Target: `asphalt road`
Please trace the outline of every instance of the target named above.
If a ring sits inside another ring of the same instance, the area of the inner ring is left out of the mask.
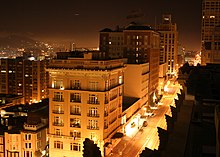
[[[162,127],[160,128],[166,129],[166,123],[165,116],[163,115],[167,114],[171,116],[170,107],[168,106],[173,105],[173,101],[176,94],[179,90],[179,84],[175,84],[175,86],[172,81],[168,86],[169,92],[165,94],[162,100],[163,104],[158,106],[158,107],[159,108],[154,111],[155,116],[151,117],[147,117],[146,119],[148,122],[148,126],[146,127],[142,127],[142,129],[137,132],[133,137],[124,136],[120,142],[114,147],[112,153],[107,156],[108,157],[138,157],[142,150],[146,147],[153,150],[154,149],[158,149],[159,143],[159,139],[157,131],[157,127]]]

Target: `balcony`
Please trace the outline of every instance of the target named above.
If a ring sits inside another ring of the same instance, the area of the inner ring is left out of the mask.
[[[82,88],[79,86],[71,86],[70,89],[73,90],[80,90]]]
[[[99,117],[101,115],[97,114],[93,114],[87,113],[87,116],[90,117]]]
[[[91,104],[100,104],[100,102],[98,101],[90,101],[90,100],[86,103]]]
[[[107,129],[108,127],[108,125],[106,125],[105,124],[104,129]]]
[[[81,103],[81,99],[76,99],[70,98],[70,102]]]
[[[87,126],[87,129],[92,130],[99,130],[99,127],[97,126]]]
[[[69,127],[80,128],[81,128],[81,125],[78,123],[74,123],[69,125],[71,126]]]
[[[70,115],[77,115],[81,116],[81,113],[80,112],[70,111]]]
[[[114,112],[117,108],[112,108],[111,110],[110,108],[110,113]]]
[[[60,122],[54,122],[53,125],[56,126],[64,126],[64,123]]]
[[[111,97],[110,100],[111,101],[117,98],[117,95],[115,95]]]
[[[114,118],[109,124],[110,124],[114,123],[117,119],[118,118]]]
[[[53,98],[53,101],[60,102],[64,102],[64,99],[62,98]]]
[[[52,112],[56,114],[64,114],[64,111],[62,110],[53,110]]]

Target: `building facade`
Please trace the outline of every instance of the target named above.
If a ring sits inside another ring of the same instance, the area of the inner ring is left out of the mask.
[[[48,124],[41,123],[39,124],[25,124],[24,126],[24,130],[22,131],[16,131],[10,130],[4,133],[4,138],[2,138],[3,143],[2,147],[4,148],[4,155],[1,157],[41,157],[45,148],[47,144],[46,141],[47,129],[45,126]],[[1,137],[0,139],[1,141]]]
[[[202,17],[201,36],[201,44],[202,48],[201,53],[202,51],[201,58],[201,63],[202,65],[206,65],[208,63],[220,63],[220,27],[219,29],[220,23],[220,11],[219,13],[220,7],[220,1],[218,0],[203,0],[202,3]]]
[[[168,75],[173,75],[175,74],[177,69],[178,69],[178,61],[177,63],[178,55],[178,34],[177,27],[176,23],[172,23],[171,19],[171,15],[163,15],[162,22],[162,23],[157,25],[157,31],[160,32],[160,63],[166,63],[168,66]]]
[[[113,58],[111,59],[118,58],[123,58],[124,45],[123,36],[123,30],[119,28],[115,29],[117,30],[112,30],[107,28],[102,30],[101,29],[100,34],[99,47],[100,51],[105,53],[105,57],[108,58]]]
[[[47,87],[49,78],[48,77],[48,73],[47,75],[46,70],[47,60],[30,60],[24,59],[20,57],[15,58],[17,59],[0,59],[0,93],[9,94],[14,94],[25,97],[24,98],[24,102],[22,103],[34,103],[39,102],[39,101],[48,97]]]
[[[50,156],[63,157],[82,156],[83,146],[83,141],[87,138],[91,139],[97,144],[101,151],[103,157],[105,154],[105,150],[104,146],[107,142],[111,142],[111,137],[120,129],[122,109],[122,100],[124,73],[124,64],[122,60],[98,60],[84,59],[52,60],[49,64],[48,69],[47,69],[50,75],[49,102],[50,107],[49,110],[49,143],[50,147],[49,148]]]
[[[137,98],[141,99],[140,103],[142,107],[143,106],[148,104],[148,94],[149,76],[149,63],[146,63],[142,64],[127,64],[126,67],[124,74],[124,96]]]

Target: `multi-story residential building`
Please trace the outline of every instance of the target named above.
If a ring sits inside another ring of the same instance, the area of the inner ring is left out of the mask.
[[[220,11],[219,13],[220,7],[220,1],[218,0],[203,0],[202,3],[202,17],[201,36],[201,44],[202,48],[201,53],[202,51],[201,58],[201,64],[204,65],[208,63],[220,63],[220,27],[219,29],[220,23]]]
[[[102,53],[103,51],[106,58],[123,58],[124,45],[123,36],[123,30],[119,28],[115,29],[117,30],[112,30],[108,28],[107,28],[100,31],[100,39],[99,44],[100,50]]]
[[[11,94],[16,94],[24,97],[24,102],[22,103],[33,103],[38,102],[43,99],[47,98],[48,95],[47,90],[48,80],[48,75],[46,72],[46,66],[48,61],[46,60],[30,60],[24,59],[20,57],[15,58],[17,59],[0,59],[0,93]]]
[[[124,55],[128,60],[128,64],[138,64],[149,63],[149,72],[150,70],[149,79],[149,84],[148,91],[150,100],[151,99],[153,95],[153,93],[157,91],[158,86],[159,76],[159,53],[160,51],[159,46],[160,38],[159,33],[155,31],[148,26],[140,25],[131,25],[126,28],[125,28],[123,32],[124,34],[124,47],[125,45],[124,51]]]
[[[82,156],[83,146],[83,141],[87,138],[92,139],[97,144],[101,151],[104,157],[104,145],[111,140],[111,137],[120,129],[122,112],[122,101],[124,73],[124,64],[121,59],[111,60],[92,60],[91,54],[87,54],[84,58],[76,58],[51,60],[47,69],[50,75],[49,102],[49,135],[49,148],[50,156],[63,157]]]
[[[176,23],[172,23],[171,19],[171,15],[163,15],[162,22],[162,23],[157,25],[157,31],[160,32],[160,63],[166,63],[168,66],[168,75],[173,75],[175,74],[178,67],[178,61],[177,63],[178,55],[178,34],[177,27]]]

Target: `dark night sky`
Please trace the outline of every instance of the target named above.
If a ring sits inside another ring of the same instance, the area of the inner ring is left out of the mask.
[[[178,0],[86,0],[18,0],[1,0],[0,9],[0,34],[3,35],[10,33],[29,35],[34,38],[44,40],[72,42],[75,42],[77,46],[90,47],[97,47],[99,39],[99,31],[104,28],[108,27],[114,29],[116,25],[123,26],[128,24],[126,17],[133,10],[140,10],[145,14],[144,21],[154,27],[155,16],[157,23],[161,22],[162,14],[171,14],[173,22],[176,22],[179,32],[179,38],[182,45],[187,49],[194,50],[200,50],[201,8],[201,0],[186,0],[182,1]]]

